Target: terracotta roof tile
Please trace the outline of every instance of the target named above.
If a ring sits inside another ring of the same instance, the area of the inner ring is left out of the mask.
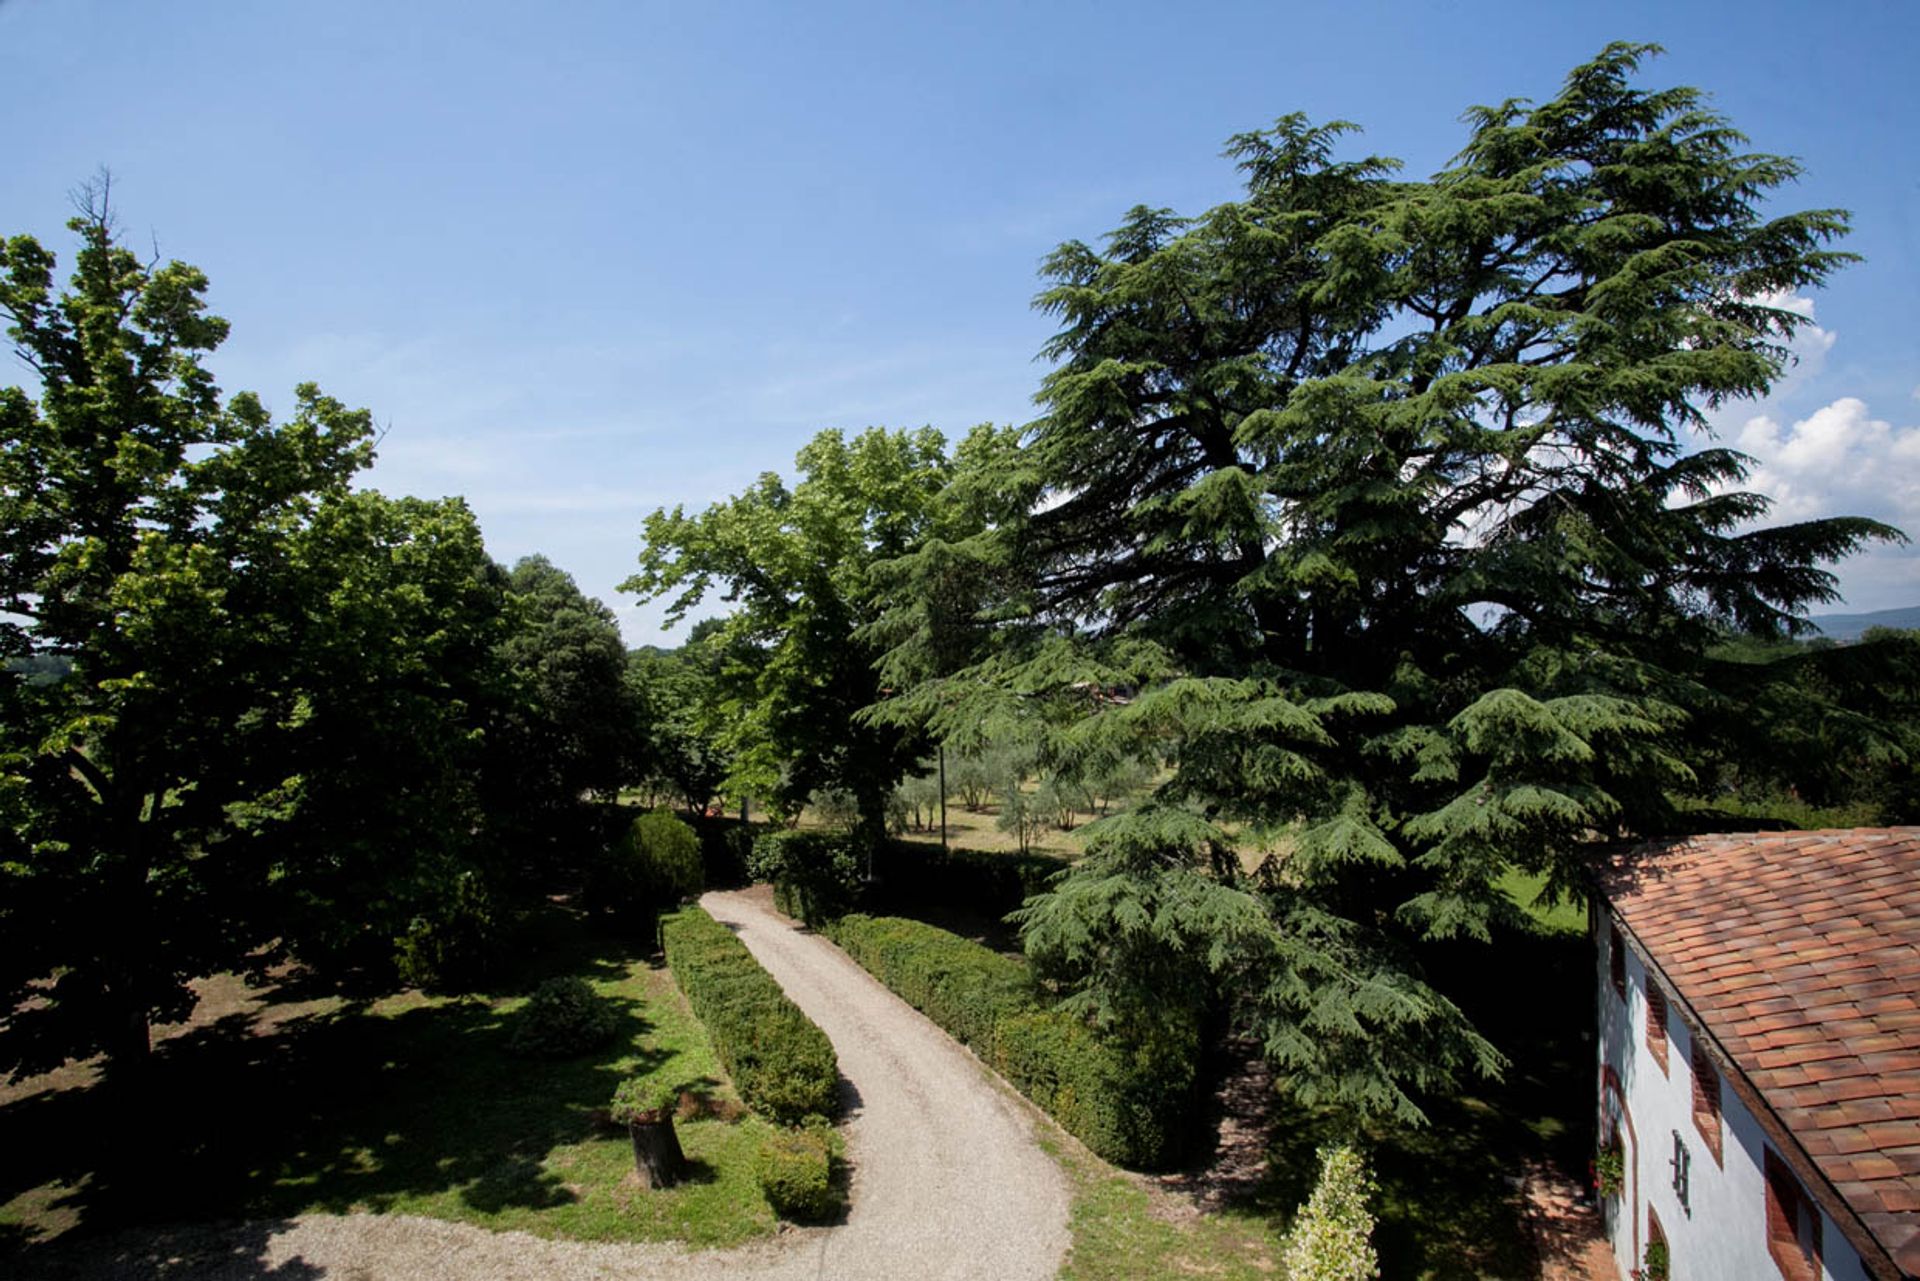
[[[1815,1164],[1890,1257],[1920,1256],[1920,827],[1705,836],[1672,845],[1642,847],[1619,856],[1602,882],[1616,912],[1764,1099],[1795,1134]]]

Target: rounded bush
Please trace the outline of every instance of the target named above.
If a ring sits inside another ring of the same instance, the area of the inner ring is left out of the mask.
[[[529,1057],[567,1058],[606,1046],[619,1031],[619,1014],[610,1002],[598,995],[585,980],[572,976],[550,979],[542,983],[519,1013],[510,1042],[515,1052]]]
[[[598,909],[624,916],[652,917],[698,895],[705,888],[700,839],[692,828],[669,811],[660,808],[635,818],[622,836],[603,854],[589,873],[589,898]]]
[[[798,1222],[817,1221],[834,1213],[838,1200],[831,1179],[831,1141],[824,1127],[782,1131],[768,1138],[759,1149],[757,1168],[759,1184],[770,1205],[781,1217]]]

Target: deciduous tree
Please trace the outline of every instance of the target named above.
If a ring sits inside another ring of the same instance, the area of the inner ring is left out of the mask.
[[[930,531],[934,505],[951,469],[943,436],[929,428],[914,432],[871,429],[850,441],[837,431],[819,433],[796,457],[801,479],[791,486],[770,472],[748,491],[693,517],[678,508],[649,516],[639,572],[622,586],[647,598],[671,597],[670,618],[678,619],[719,586],[735,609],[712,639],[721,661],[713,683],[710,722],[732,764],[727,789],[767,796],[793,811],[818,789],[841,789],[854,796],[869,839],[884,838],[888,797],[929,748],[915,726],[867,724],[856,714],[882,697],[877,648],[863,633],[882,609],[871,568],[917,549]]]

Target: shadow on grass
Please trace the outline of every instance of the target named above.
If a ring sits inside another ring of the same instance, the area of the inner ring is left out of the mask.
[[[1376,1243],[1383,1278],[1535,1277],[1540,1263],[1523,1219],[1521,1180],[1527,1160],[1544,1157],[1571,1175],[1583,1171],[1593,1143],[1592,965],[1589,941],[1580,934],[1525,933],[1506,936],[1492,946],[1459,946],[1439,956],[1429,975],[1511,1061],[1502,1081],[1469,1083],[1460,1097],[1420,1101],[1430,1120],[1426,1128],[1379,1127],[1361,1140],[1378,1182]],[[1308,1197],[1317,1171],[1316,1147],[1345,1138],[1335,1123],[1282,1106],[1276,1109],[1270,1178],[1257,1200],[1283,1218]]]
[[[665,1055],[636,1047],[651,1027],[636,999],[608,997],[619,1013],[618,1036],[607,1049],[567,1060],[517,1058],[510,1049],[514,1018],[477,997],[381,1014],[365,1003],[270,1024],[236,1013],[161,1042],[139,1087],[109,1079],[96,1086],[35,1093],[0,1108],[0,1204],[42,1185],[60,1185],[44,1207],[78,1224],[69,1237],[89,1237],[127,1225],[219,1218],[273,1219],[311,1210],[385,1209],[401,1197],[452,1191],[478,1212],[550,1207],[574,1201],[575,1194],[541,1163],[554,1148],[588,1139],[620,1079],[658,1067]],[[622,945],[592,939],[593,954],[576,951],[565,971],[600,978],[624,977],[636,956]],[[30,1229],[0,1229],[0,1259],[40,1255]]]

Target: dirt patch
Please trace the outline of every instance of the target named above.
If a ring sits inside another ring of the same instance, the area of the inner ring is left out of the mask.
[[[1218,1084],[1201,1112],[1210,1141],[1182,1171],[1150,1177],[1148,1182],[1167,1198],[1155,1198],[1156,1213],[1170,1221],[1188,1221],[1250,1199],[1267,1179],[1269,1132],[1275,1095],[1272,1074],[1255,1041],[1234,1039],[1223,1048],[1217,1066]]]
[[[1525,1215],[1540,1256],[1542,1281],[1617,1281],[1619,1273],[1596,1206],[1580,1186],[1543,1161],[1528,1164],[1524,1178]]]

